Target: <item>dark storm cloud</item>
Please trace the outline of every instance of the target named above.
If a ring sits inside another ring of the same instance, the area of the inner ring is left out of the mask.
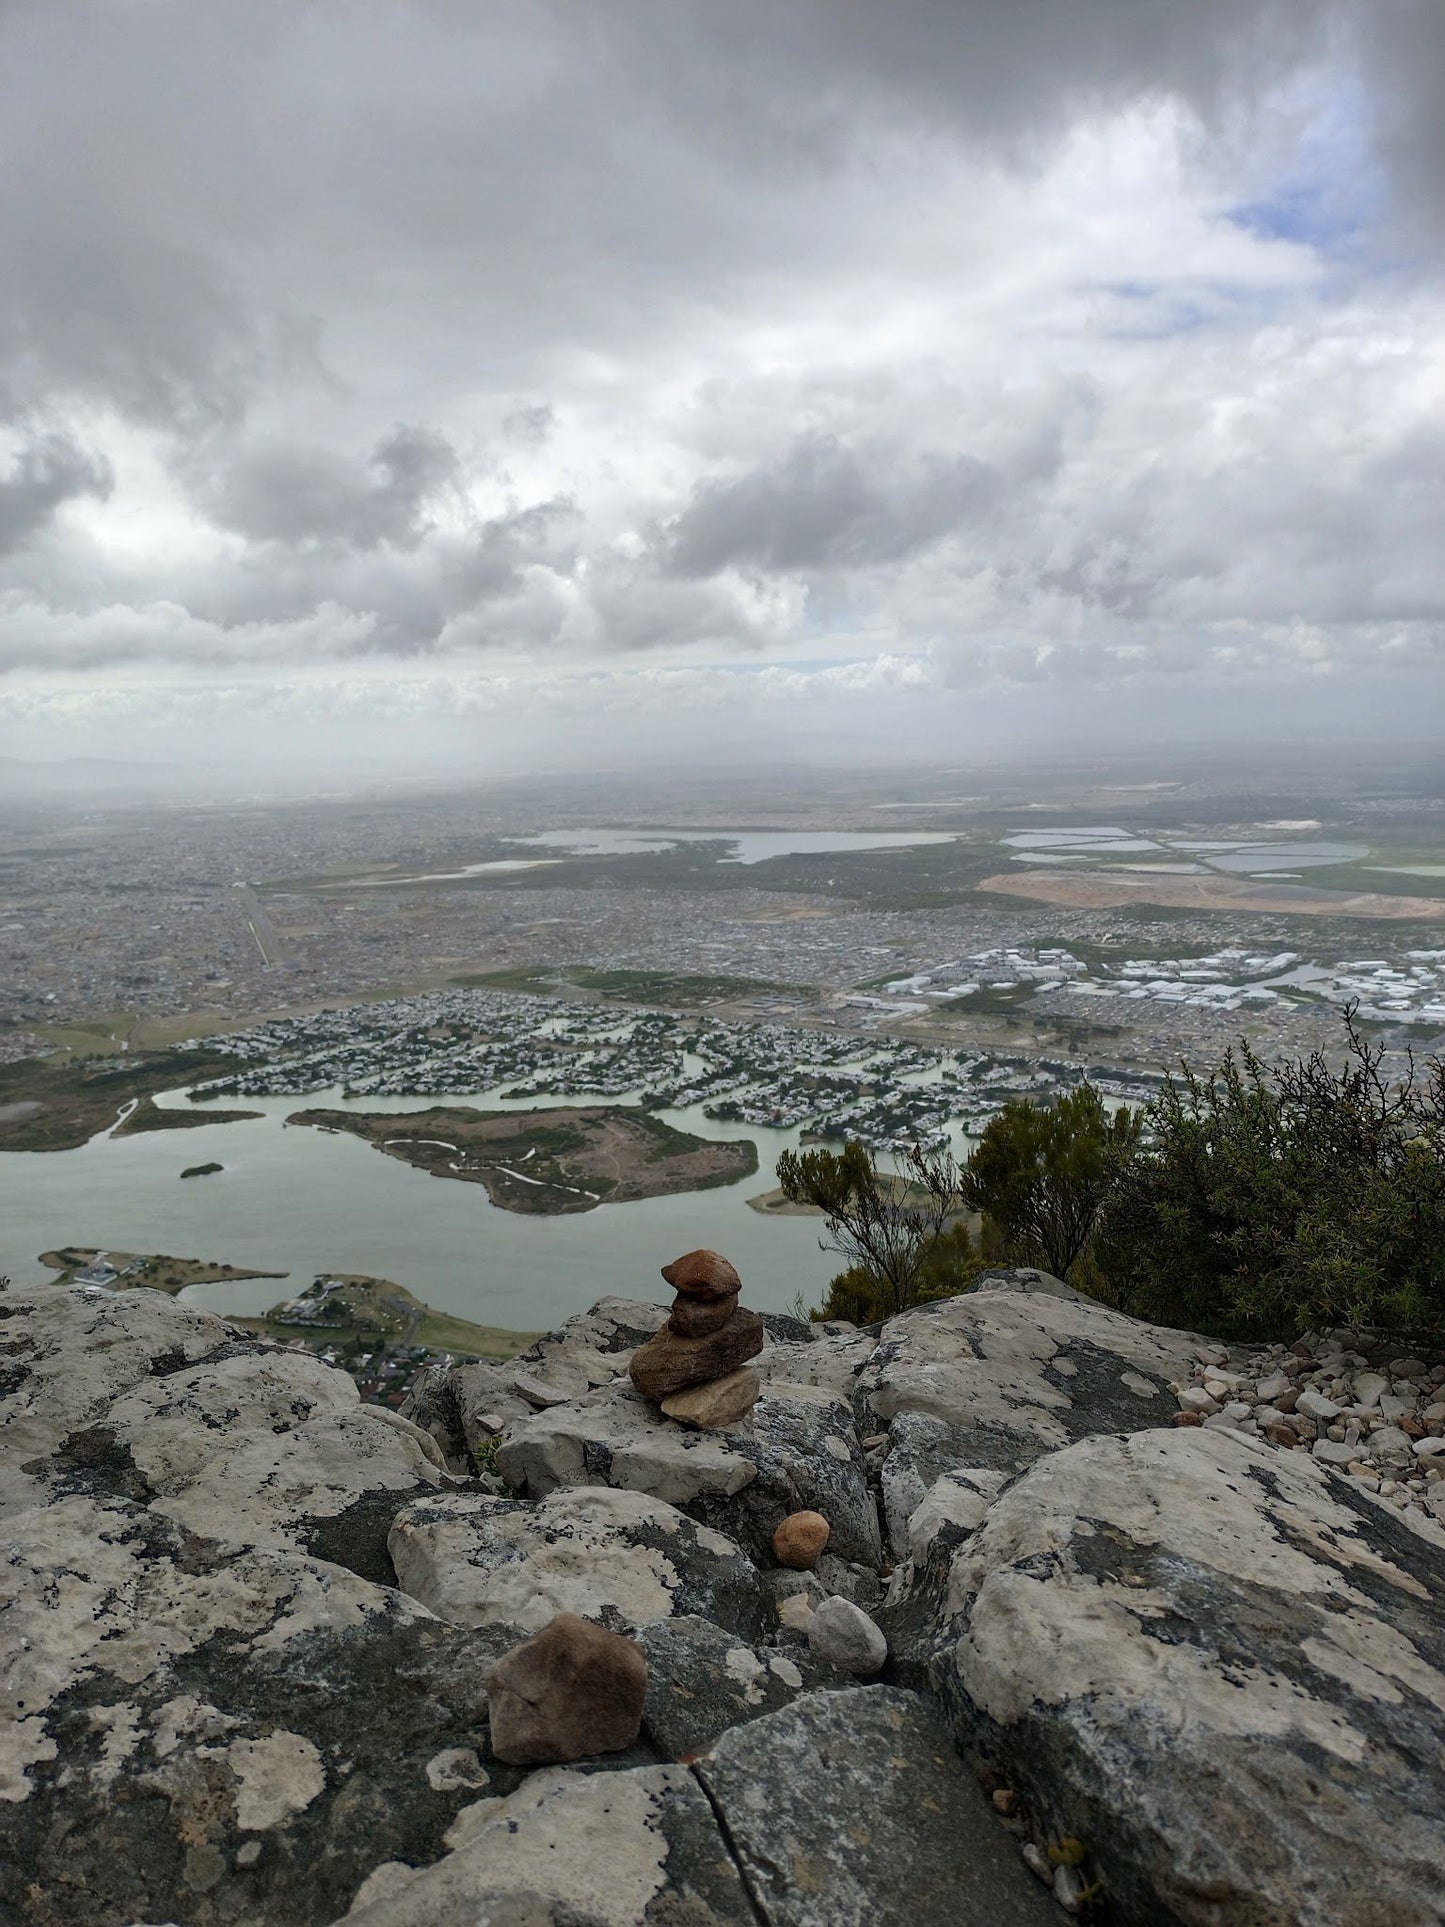
[[[939,539],[962,521],[977,516],[996,495],[997,478],[989,468],[967,456],[922,456],[902,475],[884,450],[850,450],[828,435],[802,437],[780,461],[730,481],[704,483],[672,528],[667,560],[671,569],[682,575],[708,575],[732,565],[784,572],[855,568],[898,561]]]
[[[73,437],[60,429],[36,434],[20,449],[7,473],[0,471],[0,557],[16,550],[47,525],[63,503],[84,496],[106,499],[115,485],[110,463],[86,451]]]
[[[402,549],[415,547],[427,530],[426,510],[459,476],[458,457],[446,438],[433,431],[401,425],[379,442],[366,462],[348,462],[323,449],[273,445],[247,451],[231,462],[214,482],[201,484],[197,494],[216,523],[258,542],[337,543],[364,550],[386,543]]]

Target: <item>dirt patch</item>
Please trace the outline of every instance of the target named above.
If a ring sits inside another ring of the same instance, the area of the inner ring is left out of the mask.
[[[1247,911],[1399,921],[1445,918],[1445,901],[1418,897],[1312,889],[1308,886],[1233,879],[1217,875],[1183,876],[1036,871],[1023,875],[1011,872],[988,876],[976,889],[1073,908],[1110,909],[1137,903],[1210,911]]]

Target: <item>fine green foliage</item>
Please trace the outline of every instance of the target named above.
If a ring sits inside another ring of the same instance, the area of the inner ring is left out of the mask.
[[[1235,1337],[1292,1338],[1307,1327],[1351,1324],[1419,1328],[1445,1325],[1445,1066],[1436,1059],[1394,1085],[1380,1075],[1382,1051],[1361,1039],[1351,1011],[1346,1014],[1348,1049],[1343,1069],[1334,1071],[1321,1054],[1268,1069],[1244,1043],[1204,1077],[1184,1067],[1148,1108],[1152,1147],[1134,1162],[1110,1203],[1096,1250],[1110,1300],[1132,1314]]]
[[[1077,1272],[1088,1273],[1091,1239],[1105,1202],[1136,1154],[1141,1126],[1138,1114],[1125,1108],[1109,1115],[1097,1090],[1086,1083],[1043,1107],[1022,1099],[1009,1103],[990,1120],[962,1173],[963,1199],[984,1219],[984,1248],[989,1259],[1020,1265],[1036,1265],[1062,1280]]]
[[[823,1248],[836,1250],[848,1261],[846,1270],[834,1279],[821,1316],[870,1323],[947,1292],[938,1287],[951,1259],[961,1264],[970,1251],[967,1227],[949,1224],[961,1210],[958,1167],[950,1152],[912,1148],[903,1155],[899,1176],[880,1172],[870,1151],[850,1140],[839,1153],[821,1149],[782,1153],[776,1166],[779,1184],[790,1202],[810,1204],[823,1212],[827,1222]]]

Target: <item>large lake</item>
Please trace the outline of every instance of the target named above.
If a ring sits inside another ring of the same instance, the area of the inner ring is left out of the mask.
[[[350,1136],[284,1125],[286,1115],[305,1106],[405,1111],[428,1107],[424,1098],[345,1100],[335,1091],[299,1097],[230,1100],[265,1114],[247,1122],[97,1139],[68,1152],[0,1154],[0,1269],[20,1284],[50,1279],[37,1254],[64,1244],[164,1253],[290,1273],[290,1285],[264,1280],[191,1288],[186,1299],[240,1314],[259,1313],[324,1271],[358,1272],[393,1278],[426,1302],[481,1323],[522,1330],[547,1328],[606,1294],[668,1300],[658,1268],[687,1249],[707,1245],[729,1255],[743,1276],[745,1301],[762,1310],[784,1310],[797,1291],[815,1305],[841,1261],[818,1248],[819,1219],[767,1217],[747,1207],[747,1198],[773,1186],[776,1156],[797,1134],[716,1123],[692,1108],[660,1113],[678,1126],[715,1139],[751,1138],[758,1146],[760,1172],[733,1186],[599,1208],[573,1217],[525,1217],[493,1207],[481,1185],[435,1178]],[[441,1100],[499,1109],[538,1108],[481,1095]],[[182,1168],[215,1160],[223,1172],[182,1182]],[[157,1101],[185,1105],[179,1092]]]
[[[722,862],[751,865],[780,856],[842,853],[905,848],[957,841],[954,833],[918,831],[858,832],[745,831],[648,829],[640,831],[602,828],[591,830],[550,831],[516,840],[530,845],[564,850],[577,855],[626,855],[656,852],[678,843],[725,843],[729,849]]]

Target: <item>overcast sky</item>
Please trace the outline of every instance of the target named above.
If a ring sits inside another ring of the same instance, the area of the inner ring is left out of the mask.
[[[1124,730],[1411,729],[1445,717],[1445,5],[1433,0],[577,0],[0,0],[0,708],[7,754],[183,757],[226,751],[500,768],[735,743],[954,748]]]

